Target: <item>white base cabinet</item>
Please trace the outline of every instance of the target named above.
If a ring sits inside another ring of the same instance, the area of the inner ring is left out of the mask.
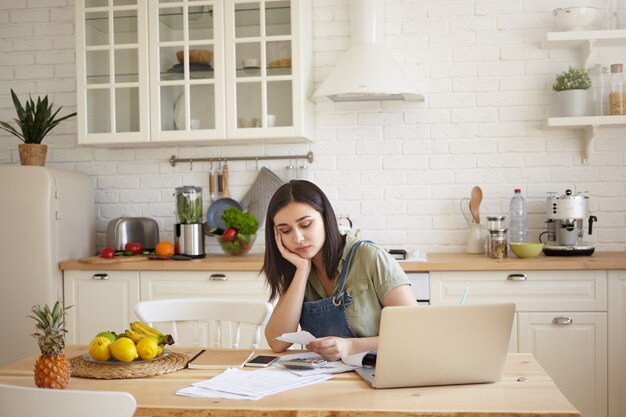
[[[619,271],[609,271],[609,298],[608,302],[609,306],[609,343],[608,347],[609,357],[609,417],[626,417],[626,300],[626,271],[621,270]]]
[[[73,306],[69,310],[66,318],[67,342],[72,343],[88,344],[98,333],[106,330],[119,331],[127,328],[130,322],[137,320],[134,311],[134,306],[140,299],[139,272],[135,271],[64,271],[63,275],[64,301],[65,306]]]
[[[467,304],[478,303],[512,302],[516,304],[516,319],[513,326],[509,352],[532,353],[554,380],[559,388],[584,417],[606,417],[608,399],[607,376],[607,271],[592,271],[530,271],[526,272],[490,271],[430,272],[431,291],[430,298],[432,305],[457,304],[464,291],[468,287]]]
[[[136,302],[147,300],[206,297],[231,298],[267,301],[269,293],[265,287],[265,277],[256,272],[240,271],[188,271],[184,272],[166,271],[85,271],[65,270],[64,275],[65,305],[74,305],[67,315],[68,343],[88,344],[97,333],[105,330],[120,331],[127,328],[130,322],[137,320],[134,310]],[[212,323],[198,330],[202,345],[215,346],[217,335],[216,324]],[[179,331],[178,346],[191,345],[192,337],[187,337],[184,325]],[[241,325],[241,341],[250,340],[254,331],[253,327]],[[220,329],[222,341],[230,341],[231,328],[224,323]],[[269,348],[263,336],[259,347]],[[164,326],[161,330],[167,333],[168,327]],[[223,343],[222,347],[230,347],[229,343]]]

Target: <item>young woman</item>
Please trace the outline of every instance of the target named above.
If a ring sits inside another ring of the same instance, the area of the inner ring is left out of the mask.
[[[388,253],[369,242],[362,242],[350,235],[341,236],[334,212],[325,194],[313,183],[301,180],[294,180],[280,187],[269,202],[266,220],[266,247],[263,270],[271,291],[270,299],[280,297],[266,326],[265,335],[272,350],[279,353],[285,350],[292,344],[274,339],[284,333],[297,331],[298,325],[318,338],[305,346],[328,360],[337,360],[347,355],[376,349],[381,311],[384,306],[417,305],[410,289],[409,281],[399,264]]]

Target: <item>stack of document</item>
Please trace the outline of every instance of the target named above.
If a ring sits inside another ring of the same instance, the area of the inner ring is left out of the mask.
[[[246,371],[235,368],[230,368],[211,379],[198,382],[189,387],[177,391],[177,395],[196,397],[221,398],[251,400],[257,400],[265,396],[300,387],[320,382],[332,377],[328,374],[319,374],[303,376],[278,368],[272,367],[253,371]]]

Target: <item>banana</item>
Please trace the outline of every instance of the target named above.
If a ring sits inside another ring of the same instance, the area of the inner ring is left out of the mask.
[[[139,342],[142,338],[149,337],[144,334],[139,333],[133,330],[127,330],[129,329],[125,330],[124,334],[132,340],[135,344]]]
[[[156,329],[140,321],[137,321],[130,323],[131,329],[132,330],[137,333],[145,336],[154,337],[162,345],[166,344],[171,345],[175,342],[174,341],[171,335],[167,335],[162,333]]]

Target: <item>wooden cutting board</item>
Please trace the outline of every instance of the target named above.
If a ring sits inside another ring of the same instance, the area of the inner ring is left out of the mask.
[[[111,264],[116,263],[127,262],[148,261],[148,255],[135,255],[133,256],[117,256],[111,259],[103,258],[96,256],[85,258],[80,259],[79,262],[89,264]]]

